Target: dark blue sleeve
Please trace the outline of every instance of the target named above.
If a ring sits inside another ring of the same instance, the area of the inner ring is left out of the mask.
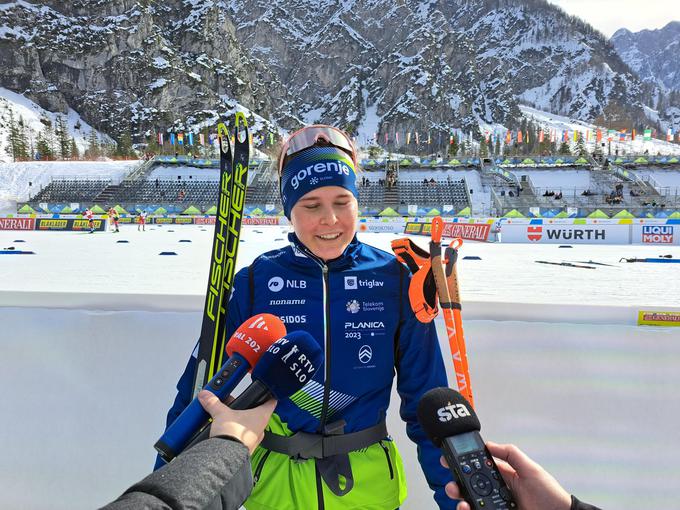
[[[402,320],[400,326],[396,368],[397,368],[397,390],[401,398],[400,415],[406,423],[407,436],[417,444],[418,459],[429,486],[434,492],[434,499],[441,510],[455,510],[458,500],[450,499],[444,492],[445,483],[453,480],[451,473],[440,464],[441,451],[428,439],[417,420],[417,406],[422,394],[435,387],[449,386],[434,322],[427,324],[419,322],[410,308],[408,297],[408,284],[411,278],[405,278],[402,297]]]
[[[235,278],[233,291],[228,306],[228,312],[226,324],[226,335],[228,339],[239,325],[248,318],[246,314],[250,306],[249,295],[248,268],[244,268],[238,272]],[[183,373],[176,386],[177,394],[173,403],[167,415],[165,431],[192,401],[193,385],[196,367],[198,345],[197,343]],[[167,463],[157,454],[154,471]]]

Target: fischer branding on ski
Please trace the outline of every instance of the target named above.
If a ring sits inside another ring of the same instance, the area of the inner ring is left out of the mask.
[[[234,145],[233,158],[228,127],[223,123],[218,124],[218,134],[220,157],[220,185],[218,197],[211,261],[202,325],[198,345],[196,372],[194,378],[193,397],[197,394],[222,364],[226,340],[225,329],[227,315],[226,311],[233,284],[243,211],[245,201],[249,160],[249,138],[247,122],[243,113],[237,112],[235,118]]]

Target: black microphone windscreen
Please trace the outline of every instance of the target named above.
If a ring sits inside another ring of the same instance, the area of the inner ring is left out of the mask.
[[[259,381],[267,387],[275,399],[280,400],[287,398],[303,387],[306,383],[310,381],[323,362],[323,351],[315,339],[305,331],[298,330],[289,333],[272,344],[262,356],[252,372],[252,379]]]
[[[443,439],[471,431],[479,431],[481,427],[479,420],[471,405],[458,391],[445,387],[431,389],[425,393],[419,402],[417,412],[418,421],[427,435],[434,444],[439,448]]]

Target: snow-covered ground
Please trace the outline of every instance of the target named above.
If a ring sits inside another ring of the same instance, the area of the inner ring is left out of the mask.
[[[0,247],[36,251],[36,255],[0,255],[0,405],[3,411],[0,427],[0,508],[86,509],[102,505],[150,470],[154,459],[153,445],[163,428],[165,413],[174,397],[174,387],[199,332],[211,240],[211,230],[193,226],[147,226],[147,233],[125,224],[119,233],[0,232]],[[460,260],[459,272],[464,303],[463,317],[477,407],[485,438],[518,444],[553,473],[569,491],[604,508],[624,510],[641,507],[675,509],[680,449],[677,428],[680,405],[680,330],[633,326],[637,309],[678,308],[680,269],[677,264],[618,264],[620,256],[654,256],[668,252],[679,258],[678,248],[576,245],[571,250],[550,246],[465,243],[460,256],[479,255],[481,260]],[[434,507],[398,415],[398,399],[395,393],[387,424],[404,455],[410,494],[403,509]],[[259,252],[286,244],[285,227],[245,227],[238,266],[248,264]],[[592,270],[537,264],[533,260],[591,260],[616,265]],[[393,234],[360,234],[364,241],[387,249]],[[442,326],[438,323],[443,352],[449,350]],[[160,251],[176,251],[178,256],[158,256]],[[663,476],[671,483],[658,483]]]

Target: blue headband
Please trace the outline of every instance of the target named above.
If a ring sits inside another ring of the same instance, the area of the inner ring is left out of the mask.
[[[358,199],[359,194],[356,185],[356,171],[349,155],[343,150],[329,146],[317,146],[303,151],[289,160],[285,165],[282,172],[280,188],[282,201],[286,217],[290,219],[292,209],[299,199],[312,190],[327,186],[339,186],[348,190]]]

